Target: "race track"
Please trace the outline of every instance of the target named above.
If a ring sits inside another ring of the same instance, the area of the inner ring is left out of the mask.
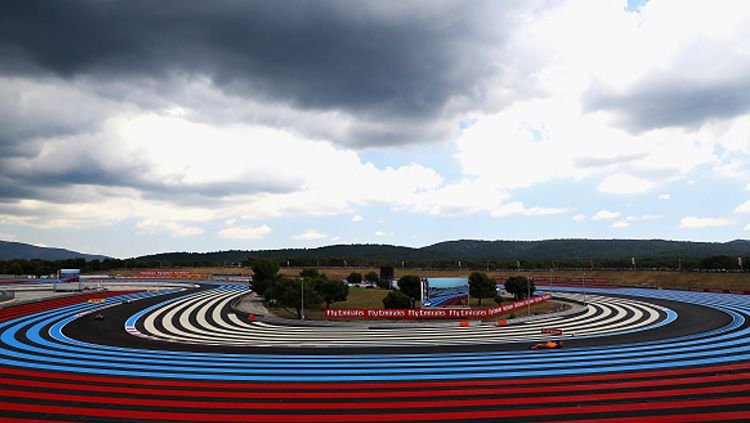
[[[253,322],[228,307],[241,290],[234,284],[207,284],[198,289],[101,293],[46,301],[0,309],[0,416],[7,421],[36,419],[58,421],[459,421],[741,421],[750,418],[750,341],[748,323],[750,299],[739,295],[637,289],[589,290],[586,307],[579,312],[506,327],[483,326],[377,327],[349,326],[339,328]],[[566,347],[560,350],[530,351],[527,346],[540,338],[540,327],[565,327]],[[89,297],[106,298],[104,303],[85,302]],[[575,295],[575,288],[558,288],[566,295]],[[106,314],[105,320],[94,320],[96,313]]]

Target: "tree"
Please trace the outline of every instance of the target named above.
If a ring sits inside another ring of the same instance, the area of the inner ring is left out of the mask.
[[[509,293],[513,294],[515,299],[518,300],[526,298],[528,294],[534,295],[533,294],[535,290],[534,282],[523,276],[514,276],[509,278],[505,283],[505,290]]]
[[[383,304],[385,308],[389,309],[393,309],[408,308],[412,305],[412,301],[410,297],[400,291],[390,291],[387,296],[383,300]]]
[[[421,285],[421,281],[419,276],[413,275],[405,275],[400,278],[398,282],[398,286],[400,291],[411,299],[411,308],[414,308],[416,304],[416,300],[420,297]]]
[[[306,268],[308,269],[303,269],[300,273],[300,275],[304,278],[315,278],[321,275],[319,271],[316,269]]]
[[[347,278],[348,283],[353,285],[357,285],[361,284],[363,278],[361,273],[356,272],[352,272]]]
[[[23,267],[20,262],[16,261],[14,261],[9,264],[7,268],[7,273],[15,275],[19,275],[24,273],[24,271]]]
[[[324,277],[317,277],[313,282],[315,291],[318,293],[326,304],[326,308],[329,308],[332,302],[343,301],[347,299],[349,291],[349,286],[341,281],[337,280],[329,280]]]
[[[322,303],[322,299],[315,289],[313,281],[308,279],[296,280],[285,278],[279,278],[266,290],[265,295],[268,300],[275,299],[282,307],[295,309],[299,320],[302,316],[301,308],[302,308],[302,286],[304,283],[304,303],[305,307],[314,307],[318,306]]]
[[[724,270],[733,269],[737,267],[737,261],[736,257],[725,255],[717,255],[704,258],[700,261],[700,264],[703,269]]]
[[[369,283],[372,284],[378,284],[379,280],[379,274],[373,271],[370,271],[364,275],[364,280]]]
[[[482,298],[491,298],[495,296],[497,292],[496,289],[496,285],[495,281],[488,277],[487,273],[477,272],[473,272],[469,277],[469,293],[473,298],[478,298],[480,307],[481,305]]]
[[[280,267],[276,262],[269,260],[263,259],[256,261],[252,268],[253,272],[252,289],[260,295],[265,295],[265,291],[274,285],[275,282],[279,280],[280,276],[278,274]]]

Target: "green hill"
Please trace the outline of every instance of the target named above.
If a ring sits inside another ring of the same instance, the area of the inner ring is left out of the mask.
[[[293,260],[298,262],[303,259],[307,265],[320,260],[332,261],[354,260],[372,263],[398,262],[402,261],[419,262],[458,260],[614,260],[623,260],[631,257],[674,260],[678,257],[687,260],[695,260],[716,255],[739,256],[750,256],[750,241],[738,240],[722,243],[659,240],[600,240],[578,239],[556,239],[536,241],[504,241],[460,240],[443,242],[420,248],[373,244],[334,245],[307,249],[288,249],[245,251],[238,250],[202,253],[174,252],[138,257],[138,260],[159,261],[164,263],[197,262],[220,264],[225,261],[233,263],[262,258],[272,259],[280,261]]]
[[[60,248],[41,247],[25,243],[6,241],[0,241],[0,260],[30,259],[38,259],[51,261],[78,258],[83,258],[88,261],[96,259],[101,260],[106,259],[107,256],[87,254]]]

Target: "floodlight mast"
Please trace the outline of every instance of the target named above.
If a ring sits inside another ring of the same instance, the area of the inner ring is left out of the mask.
[[[582,280],[583,294],[583,304],[586,305],[586,289],[585,284],[586,274],[584,271]]]
[[[530,288],[531,280],[529,279],[526,280],[527,284],[527,313],[529,317],[531,315],[530,308],[531,304],[530,299]]]
[[[304,310],[304,278],[302,278],[301,280],[300,278],[301,284],[301,310],[300,317],[301,315],[301,320],[303,320],[305,319]]]

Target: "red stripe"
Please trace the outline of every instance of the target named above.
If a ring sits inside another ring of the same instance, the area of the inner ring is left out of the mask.
[[[631,399],[642,400],[648,398],[673,397],[692,395],[718,394],[742,392],[750,388],[750,384],[729,385],[652,391],[644,392],[640,391],[613,393],[569,395],[540,397],[536,396],[526,397],[509,397],[485,399],[435,400],[369,402],[365,403],[353,402],[305,402],[285,403],[282,408],[292,410],[341,410],[417,408],[431,408],[480,407],[507,405],[520,405],[562,403],[568,402],[577,403]],[[0,389],[0,396],[51,401],[66,401],[80,403],[110,404],[157,407],[187,408],[273,410],[280,408],[278,401],[270,402],[194,401],[103,397]]]
[[[195,390],[140,388],[105,385],[90,385],[59,383],[20,379],[0,378],[0,385],[52,389],[67,391],[102,392],[117,394],[129,394],[155,396],[205,397],[209,395],[225,398],[264,399],[315,399],[338,398],[358,399],[363,398],[405,398],[438,396],[442,397],[455,396],[501,395],[584,391],[594,391],[639,388],[643,389],[677,385],[715,383],[750,379],[750,373],[714,375],[702,377],[689,377],[678,379],[667,379],[632,382],[622,382],[570,385],[547,385],[535,387],[514,387],[459,389],[441,389],[415,390],[401,391],[397,390],[345,392],[329,391],[299,392],[270,392],[250,390],[232,391]]]
[[[5,402],[0,402],[0,409],[19,412],[30,412],[32,407],[34,413],[73,415],[97,417],[164,420],[255,422],[261,421],[282,422],[338,422],[349,421],[362,422],[385,421],[417,421],[506,418],[517,417],[574,415],[580,414],[667,410],[740,405],[750,404],[750,396],[739,397],[677,401],[615,404],[588,406],[545,407],[536,409],[441,412],[437,414],[423,413],[348,414],[286,415],[282,414],[224,415],[213,413],[198,413],[147,411],[114,409],[93,409],[81,407],[65,406],[34,405]],[[281,407],[286,408],[287,404],[276,404],[276,408]],[[641,416],[642,421],[650,419]]]
[[[733,420],[740,420],[747,421],[750,417],[750,412],[746,411],[730,411],[726,412],[715,412],[699,414],[694,413],[663,416],[648,416],[648,423],[670,423],[693,422],[709,422]],[[643,423],[644,417],[621,417],[619,418],[611,418],[597,419],[596,423]],[[558,423],[590,423],[592,420],[568,420],[566,421],[558,421]]]
[[[95,298],[107,298],[120,295],[128,294],[141,291],[113,291],[109,292],[102,292],[48,300],[44,300],[39,302],[8,307],[0,310],[0,322],[19,317],[66,306],[83,302]]]
[[[14,418],[2,417],[2,422],[5,423],[28,423],[30,420],[27,418]],[[52,420],[46,419],[42,422],[49,423],[73,423],[72,421]],[[41,420],[33,420],[36,421],[43,421]]]
[[[344,390],[359,389],[363,390],[376,389],[409,389],[472,386],[566,384],[576,382],[608,381],[614,378],[629,379],[659,378],[701,374],[726,372],[750,369],[750,363],[735,364],[697,368],[689,368],[654,371],[579,376],[546,378],[508,379],[494,379],[465,381],[459,380],[430,382],[344,383],[224,383],[118,377],[109,377],[50,372],[41,372],[22,369],[0,368],[0,374],[34,378],[57,379],[107,384],[128,384],[148,386],[206,388],[212,389],[281,390]]]

